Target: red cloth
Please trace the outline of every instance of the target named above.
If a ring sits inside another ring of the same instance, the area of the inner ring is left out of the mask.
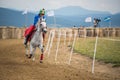
[[[25,37],[32,32],[35,28],[35,26],[33,25],[29,26],[31,27],[26,28],[24,35],[24,37]]]
[[[43,54],[41,54],[40,59],[41,60],[43,60]]]

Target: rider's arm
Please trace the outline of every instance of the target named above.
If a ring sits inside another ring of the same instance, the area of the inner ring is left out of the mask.
[[[46,16],[44,14],[43,19],[46,23]]]
[[[38,18],[40,17],[36,16],[34,18],[34,26],[37,24],[38,20]]]

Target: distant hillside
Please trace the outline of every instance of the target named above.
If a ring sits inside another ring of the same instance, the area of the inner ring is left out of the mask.
[[[78,26],[78,27],[82,25],[83,26],[93,26],[93,25],[92,21],[91,23],[86,23],[85,20],[87,17],[92,17],[92,19],[97,18],[101,19],[100,25],[102,26],[100,27],[104,27],[109,26],[109,23],[108,22],[104,22],[104,18],[108,16],[110,16],[113,18],[111,19],[112,23],[111,26],[115,27],[119,27],[120,25],[120,21],[119,23],[120,19],[120,14],[117,14],[113,15],[108,12],[102,11],[97,11],[89,10],[82,8],[78,6],[67,6],[69,7],[65,7],[55,10],[56,24],[60,24],[62,26],[69,26],[73,27],[74,25]],[[49,21],[49,18],[48,19]]]
[[[110,16],[112,17],[112,21],[111,19],[113,25],[115,26],[119,26],[120,28],[120,13]]]
[[[10,9],[2,8],[0,8],[0,26],[15,26],[19,27],[24,26],[26,25],[25,19],[25,15],[22,14],[22,11],[18,11]],[[27,26],[28,25],[33,23],[33,19],[35,14],[28,12],[27,17]]]
[[[107,12],[96,11],[85,9],[79,6],[68,6],[66,7],[60,8],[56,10],[55,9],[55,13],[56,15],[69,16],[74,16],[72,15],[77,16],[81,16],[79,15],[83,16],[81,15],[86,15],[90,14],[88,15],[95,14],[107,14],[107,15],[111,13]]]
[[[77,6],[67,6],[69,7],[65,7],[55,10],[55,19],[57,27],[73,27],[74,25],[79,27],[80,25],[83,26],[93,26],[93,25],[92,21],[91,23],[86,23],[85,20],[87,17],[92,17],[92,19],[95,18],[100,18],[102,21],[100,23],[101,27],[107,26],[109,25],[108,22],[105,22],[103,21],[105,17],[107,16],[111,16],[112,18],[112,26],[120,26],[120,14],[117,14],[113,15],[107,12],[95,11],[88,10]],[[25,25],[25,15],[22,15],[22,11],[18,11],[10,9],[2,8],[0,8],[0,26],[16,26],[21,27]],[[27,24],[28,26],[33,23],[33,18],[34,20],[35,13],[29,12],[28,11],[27,18]],[[50,17],[46,16],[47,18],[47,25],[50,27],[54,27],[54,17]]]

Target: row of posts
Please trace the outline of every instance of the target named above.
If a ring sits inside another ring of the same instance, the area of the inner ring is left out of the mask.
[[[77,28],[79,29],[75,29],[75,31],[78,30],[78,36],[81,37],[96,37],[98,35],[100,37],[120,37],[120,28]]]
[[[0,27],[0,39],[22,39],[24,34],[25,28],[21,28],[13,27]]]
[[[61,30],[64,29],[62,30],[66,30],[66,34],[69,34],[69,30],[72,30],[73,35],[75,31],[76,33],[77,31],[77,36],[80,37],[94,37],[98,34],[99,37],[109,37],[107,36],[112,37],[120,37],[120,28],[61,28]],[[24,36],[24,32],[26,28],[22,28],[12,27],[0,27],[0,39],[23,39],[24,38],[23,34]],[[49,27],[48,32],[51,30],[56,29],[54,28],[50,28]]]

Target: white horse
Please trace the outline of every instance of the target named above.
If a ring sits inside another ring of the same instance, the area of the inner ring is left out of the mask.
[[[43,47],[44,49],[43,44],[43,33],[46,33],[47,31],[46,22],[44,21],[41,22],[38,22],[36,26],[36,31],[34,33],[30,42],[30,53],[29,55],[27,50],[26,56],[27,54],[28,58],[32,58],[33,57],[34,59],[34,53],[36,49],[37,46],[41,51],[42,52],[40,56],[40,63],[42,63],[44,51]],[[28,51],[28,48],[27,49]]]

